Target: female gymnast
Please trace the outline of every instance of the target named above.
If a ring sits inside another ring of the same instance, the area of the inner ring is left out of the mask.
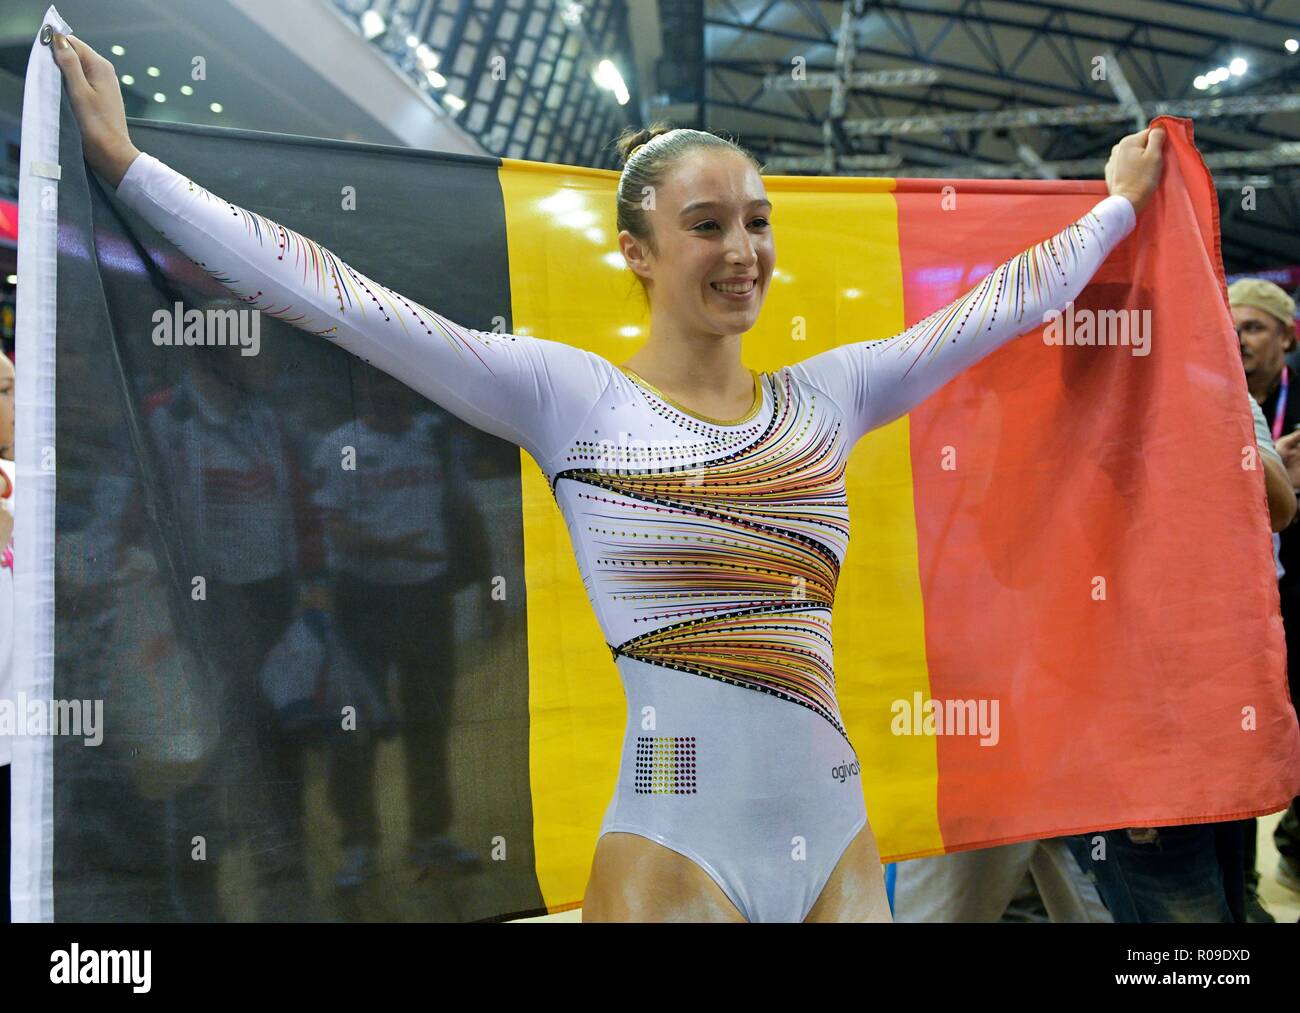
[[[1001,265],[967,294],[893,337],[845,344],[767,374],[742,366],[742,338],[756,323],[776,262],[771,212],[758,162],[740,146],[708,132],[657,127],[620,138],[626,161],[616,194],[619,248],[647,294],[652,318],[648,341],[622,365],[558,341],[465,328],[372,280],[306,237],[221,199],[131,144],[114,66],[79,39],[56,36],[52,48],[82,132],[86,160],[133,210],[243,301],[335,342],[472,425],[524,447],[538,462],[567,523],[583,582],[625,688],[628,718],[617,784],[601,828],[582,912],[587,921],[888,921],[880,858],[867,818],[854,750],[840,721],[832,665],[831,606],[850,531],[845,477],[848,454],[860,436],[907,413],[954,376],[1074,299],[1134,223],[1159,182],[1163,131],[1145,130],[1119,140],[1105,169],[1109,195],[1079,220]]]

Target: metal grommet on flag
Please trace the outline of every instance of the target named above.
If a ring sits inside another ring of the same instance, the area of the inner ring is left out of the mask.
[[[54,32],[51,25],[47,24],[42,27],[39,36],[39,40],[42,45],[50,45],[52,41]]]

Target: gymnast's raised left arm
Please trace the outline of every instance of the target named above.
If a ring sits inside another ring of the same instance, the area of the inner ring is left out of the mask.
[[[811,357],[790,368],[836,403],[844,416],[850,443],[865,433],[902,416],[964,370],[1006,342],[1042,325],[1046,313],[1061,309],[1081,292],[1112,250],[1134,229],[1137,213],[1148,203],[1159,180],[1163,131],[1159,127],[1123,138],[1114,148],[1105,173],[1110,194],[1079,220],[1002,264],[964,295],[893,337],[846,344]]]

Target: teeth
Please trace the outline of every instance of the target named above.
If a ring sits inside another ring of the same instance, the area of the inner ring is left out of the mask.
[[[718,283],[712,283],[712,287],[720,291],[729,293],[742,294],[749,292],[754,286],[754,281],[736,284]]]

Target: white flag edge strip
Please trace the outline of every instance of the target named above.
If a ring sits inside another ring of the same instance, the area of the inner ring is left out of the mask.
[[[15,591],[14,698],[50,702],[53,683],[53,630],[56,461],[55,430],[55,373],[57,294],[58,173],[50,170],[59,164],[62,76],[41,36],[47,28],[67,35],[71,30],[52,4],[33,43],[26,71],[21,130],[17,304],[16,313],[16,359],[21,371],[16,387]],[[14,922],[48,922],[53,920],[52,849],[52,740],[48,735],[16,736],[13,743],[11,833],[11,915]]]

